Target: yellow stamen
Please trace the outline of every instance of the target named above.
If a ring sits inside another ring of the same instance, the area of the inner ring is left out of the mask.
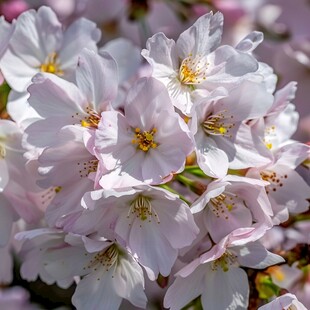
[[[189,86],[193,86],[195,84],[200,84],[202,81],[206,80],[206,76],[205,71],[207,70],[208,64],[200,55],[193,57],[192,54],[188,54],[190,55],[182,61],[179,72],[179,78],[180,82]]]
[[[63,75],[63,71],[60,68],[60,66],[57,55],[55,52],[48,55],[46,62],[40,66],[40,71],[54,74],[59,75]]]
[[[138,148],[145,152],[146,152],[151,148],[155,149],[158,145],[159,144],[154,141],[154,136],[158,129],[154,128],[150,131],[143,131],[142,133],[140,128],[135,128],[135,139],[132,139],[132,144],[138,144]]]
[[[58,193],[62,190],[62,187],[60,186],[58,186],[54,188],[54,190],[57,194]]]

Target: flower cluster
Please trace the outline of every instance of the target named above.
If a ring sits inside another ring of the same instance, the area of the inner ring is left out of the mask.
[[[253,274],[261,300],[279,296],[275,288],[283,288],[296,293],[284,278],[294,271],[301,286],[310,278],[309,262],[296,259],[294,263],[271,243],[272,235],[287,225],[296,232],[298,218],[308,236],[295,242],[309,244],[309,222],[305,221],[309,210],[310,186],[300,174],[309,156],[309,146],[290,139],[297,127],[298,115],[292,102],[296,91],[296,82],[291,82],[276,91],[277,78],[270,66],[255,59],[253,52],[263,39],[263,33],[255,31],[249,34],[235,46],[221,44],[224,17],[220,12],[204,14],[174,41],[161,32],[150,37],[142,51],[126,39],[117,39],[97,48],[101,33],[94,22],[83,17],[64,27],[50,8],[42,6],[37,10],[28,10],[11,23],[0,20],[0,69],[10,90],[6,108],[8,114],[0,114],[0,253],[0,282],[11,283],[12,250],[18,241],[23,241],[18,256],[22,278],[31,282],[39,277],[44,282],[66,288],[76,285],[71,303],[78,309],[116,309],[131,306],[144,309],[153,304],[159,303],[166,308],[178,310],[190,304],[210,310],[229,309],[247,309],[252,298]],[[293,294],[286,294],[260,309],[282,309],[284,303],[297,309],[305,309]],[[266,276],[274,289],[272,294],[266,294]]]

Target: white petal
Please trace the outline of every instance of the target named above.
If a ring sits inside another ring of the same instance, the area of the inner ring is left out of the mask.
[[[164,306],[173,310],[179,310],[201,294],[206,289],[205,284],[204,278],[206,277],[205,271],[205,267],[206,266],[202,265],[195,270],[195,271],[185,278],[177,277],[173,283],[168,289],[164,299]]]
[[[14,210],[7,200],[8,199],[5,199],[4,195],[0,193],[0,247],[2,247],[6,245],[10,239],[13,221],[16,220],[16,214]],[[0,167],[1,169],[1,164]]]
[[[225,273],[219,266],[218,270],[214,271],[210,268],[210,271],[207,277],[206,286],[204,291],[201,297],[202,304],[204,309],[213,310],[225,309],[238,310],[242,309],[246,310],[248,306],[249,292],[249,288],[247,275],[245,271],[239,268],[231,267]]]
[[[114,287],[117,292],[119,296],[128,300],[137,307],[145,309],[147,301],[146,296],[144,292],[144,278],[142,269],[136,261],[128,255],[127,255],[126,259],[122,258],[119,261],[119,263],[115,271],[115,280],[113,283]]]
[[[240,41],[235,48],[240,51],[246,53],[250,53],[263,41],[264,37],[263,32],[253,31]]]
[[[217,12],[214,16],[212,12],[201,16],[194,24],[181,34],[177,41],[178,53],[182,60],[189,56],[189,54],[193,54],[194,56],[199,55],[203,56],[211,52],[219,46],[221,39],[223,23],[223,16],[221,12]]]
[[[113,272],[112,267],[107,273],[104,268],[99,268],[98,272],[94,272],[83,278],[78,284],[75,292],[72,298],[72,303],[78,310],[82,310],[86,309],[91,310],[97,310],[103,307],[102,306],[103,304],[106,309],[113,310],[118,310],[121,303],[122,299],[115,291],[113,283],[114,279],[112,278]]]
[[[140,49],[136,46],[130,41],[126,39],[122,38],[118,38],[110,41],[101,48],[99,53],[101,54],[102,51],[106,51],[111,54],[111,55],[115,60],[117,64],[118,70],[118,75],[120,83],[127,81],[132,75],[136,73],[141,64],[142,60],[140,53]]]
[[[238,256],[238,261],[240,264],[242,266],[259,269],[262,269],[275,264],[280,263],[286,261],[280,256],[272,253],[266,250],[264,246],[258,242],[252,242],[240,247],[235,247],[234,250]]]
[[[94,105],[94,110],[100,113],[101,112],[107,109],[108,103],[116,97],[117,87],[117,67],[115,61],[109,54],[105,53],[100,56],[89,50],[83,49],[79,57],[78,66],[76,70],[76,78],[78,86],[87,99],[89,103]]]
[[[87,48],[91,50],[97,50],[96,44],[99,40],[101,36],[101,31],[97,28],[95,23],[91,21],[83,18],[77,20],[70,25],[65,32],[63,37],[62,46],[59,53],[59,59],[61,63],[61,69],[65,70],[69,68],[74,71],[77,63],[78,55],[83,48]]]

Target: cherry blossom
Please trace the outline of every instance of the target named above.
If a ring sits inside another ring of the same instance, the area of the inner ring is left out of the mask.
[[[147,49],[142,50],[142,54],[153,67],[153,71],[152,76],[164,83],[168,90],[174,105],[184,113],[190,115],[193,103],[193,92],[196,88],[203,89],[212,90],[221,85],[231,87],[242,80],[242,77],[251,72],[255,72],[258,68],[256,60],[249,54],[241,52],[229,46],[224,45],[219,47],[221,39],[223,22],[223,15],[219,12],[213,15],[212,12],[201,17],[188,29],[181,34],[176,43],[173,39],[169,39],[162,33],[157,33],[147,41]]]
[[[166,89],[162,84],[154,79],[139,79],[129,92],[123,114],[116,111],[103,112],[97,130],[90,141],[89,146],[95,148],[95,153],[105,170],[100,176],[100,185],[104,188],[135,186],[141,184],[158,184],[164,182],[167,177],[183,168],[186,156],[190,154],[193,149],[192,139],[187,126],[179,115],[175,113]]]
[[[197,258],[177,272],[175,280],[168,290],[164,300],[164,305],[172,309],[179,309],[183,307],[193,299],[201,295],[201,301],[204,309],[225,309],[229,308],[234,309],[247,309],[249,291],[246,273],[239,266],[262,269],[266,267],[283,261],[283,258],[265,250],[261,244],[254,240],[259,236],[253,232],[256,230],[246,229],[239,229],[234,231],[222,240],[209,251]]]
[[[108,191],[101,190],[94,192],[88,193],[83,197],[84,205],[91,210],[86,210],[74,224],[70,231],[79,233],[88,234],[96,232],[104,236],[106,227],[110,227],[116,234],[115,238],[120,242],[124,242],[135,256],[140,264],[144,266],[150,279],[153,280],[157,278],[159,273],[164,276],[168,276],[175,261],[178,254],[178,250],[191,244],[198,233],[198,229],[188,206],[173,194],[163,189],[147,186],[142,186],[134,188],[126,189],[115,191],[110,190]],[[163,250],[167,255],[162,255]]]
[[[5,78],[13,89],[19,92],[24,92],[29,85],[33,76],[39,72],[47,72],[55,74],[67,79],[72,79],[78,56],[82,48],[86,47],[96,50],[96,44],[100,37],[100,33],[95,24],[85,19],[78,20],[74,23],[63,33],[62,27],[55,14],[49,7],[40,7],[37,12],[33,10],[26,11],[18,17],[14,33],[10,41],[8,49],[1,62],[1,69]]]

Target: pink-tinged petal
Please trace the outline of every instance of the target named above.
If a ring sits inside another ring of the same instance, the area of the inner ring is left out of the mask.
[[[4,247],[0,246],[0,262],[1,260],[0,269],[0,282],[2,285],[5,284],[9,284],[12,282],[13,278],[13,259],[11,251],[12,250],[10,244],[6,244],[8,245]],[[1,304],[0,302],[0,306],[1,308]]]
[[[0,59],[1,59],[7,48],[9,43],[10,38],[12,35],[15,29],[15,24],[10,24],[7,22],[5,20],[4,16],[1,16],[0,21],[0,35],[1,39],[0,48]]]
[[[37,12],[30,10],[20,15],[16,23],[15,31],[10,43],[10,47],[14,53],[16,58],[19,57],[27,64],[35,67],[35,65],[40,66],[44,61],[47,54],[53,52],[58,47],[58,43],[62,40],[61,25],[58,20],[55,13],[49,7],[41,7]]]
[[[20,15],[16,23],[16,28],[10,42],[10,52],[2,58],[3,63],[1,64],[3,73],[8,82],[15,90],[20,92],[25,91],[35,73],[39,72],[40,65],[44,63],[48,54],[56,52],[62,39],[62,34],[61,25],[58,20],[55,13],[48,7],[41,7],[37,12],[30,10]],[[22,79],[19,78],[22,73]]]
[[[121,113],[113,111],[103,112],[102,117],[95,135],[95,146],[101,158],[106,169],[112,170],[120,166],[135,155],[135,148],[131,142],[134,136],[133,133],[131,136],[131,129],[127,122],[125,117]]]
[[[222,86],[225,85],[229,87],[234,86],[242,81],[242,77],[243,77],[248,73],[255,72],[258,68],[258,64],[254,57],[248,54],[239,52],[230,46],[225,45],[216,49],[215,51],[208,55],[208,60],[209,66],[206,72],[207,77],[206,81],[201,84],[202,87],[205,87],[209,90],[214,89],[218,86]]]
[[[46,119],[39,119],[29,125],[25,130],[25,136],[27,143],[33,146],[41,148],[49,146],[58,143],[59,137],[59,132],[63,127],[68,125],[73,124],[72,118],[69,116],[53,116],[48,118],[48,122]]]
[[[263,40],[264,36],[262,32],[254,31],[253,31],[240,41],[235,48],[239,51],[246,53],[251,53]]]
[[[105,51],[109,53],[115,60],[117,64],[118,72],[118,78],[120,83],[126,82],[127,80],[137,72],[142,62],[141,54],[139,47],[134,45],[131,41],[124,38],[116,38],[118,39],[111,40],[100,49],[99,54]]]
[[[274,98],[271,94],[267,92],[262,84],[256,83],[247,80],[243,80],[241,84],[229,92],[229,96],[220,100],[214,108],[219,110],[226,109],[234,116],[233,121],[242,121],[246,119],[252,119],[264,116],[273,103]]]
[[[132,225],[128,245],[134,255],[136,255],[138,262],[144,266],[148,275],[151,280],[155,280],[158,276],[159,273],[164,276],[168,276],[177,257],[178,251],[172,247],[161,230],[160,225],[156,222],[144,222],[137,218]]]
[[[83,116],[88,116],[83,110],[84,107],[86,110],[87,103],[86,99],[81,93],[75,84],[66,81],[52,74],[44,73],[46,74],[37,74],[32,81],[34,82],[28,89],[30,96],[28,100],[30,105],[34,108],[39,115],[45,118],[56,116],[60,117],[65,116],[72,117],[79,113]],[[48,104],[44,104],[46,101],[48,97]]]
[[[0,160],[0,172],[1,170],[0,177],[0,193],[3,192],[8,183],[9,179],[9,173],[7,164],[5,160],[1,157]],[[0,144],[0,151],[2,151],[2,147]]]
[[[210,234],[213,240],[217,243],[224,237],[236,229],[244,227],[250,227],[252,223],[252,216],[251,212],[244,204],[239,202],[235,205],[229,211],[227,208],[219,210],[212,210],[213,206],[211,204],[207,208],[203,214],[204,219],[206,227]]]
[[[249,287],[247,275],[245,271],[239,268],[230,267],[228,271],[224,272],[220,267],[214,272],[210,267],[210,271],[206,280],[205,289],[202,294],[201,299],[202,305],[204,309],[212,310],[225,309],[247,309],[248,305],[249,295]]]
[[[247,125],[242,123],[239,127],[235,137],[232,139],[228,137],[224,137],[218,136],[213,138],[220,149],[225,151],[229,159],[229,167],[232,169],[242,169],[250,167],[262,166],[267,164],[271,162],[270,154],[264,143],[251,131],[251,127]]]
[[[23,238],[31,239],[27,240],[23,243],[22,249],[19,256],[23,258],[23,262],[21,268],[21,274],[23,278],[29,281],[33,281],[39,276],[45,283],[51,284],[55,282],[55,279],[50,275],[46,271],[42,260],[46,254],[49,248],[58,248],[64,246],[63,236],[62,232],[51,229],[37,229],[33,231],[20,233],[17,237],[20,239]]]
[[[180,204],[180,201],[161,201],[163,202],[156,201],[156,209],[160,222],[160,227],[162,232],[168,240],[173,248],[179,249],[189,245],[193,242],[199,231],[198,227],[195,223],[192,215],[188,206],[184,204]]]
[[[44,150],[38,159],[40,164],[39,171],[40,174],[45,177],[43,180],[38,181],[41,187],[58,186],[66,186],[69,182],[78,181],[84,178],[88,177],[89,173],[95,169],[97,164],[97,159],[92,155],[88,151],[84,146],[82,139],[83,127],[67,126],[59,134],[57,144],[52,145]]]
[[[50,53],[55,52],[58,47],[62,39],[61,25],[52,9],[48,7],[41,6],[36,13],[34,10],[30,10],[24,13],[19,16],[13,38],[12,37],[11,46],[15,53],[24,59],[28,59],[28,57],[34,57],[42,63],[45,61],[45,57]]]
[[[91,21],[84,18],[82,18],[73,22],[67,29],[64,34],[62,42],[62,46],[59,53],[59,58],[61,65],[61,69],[67,71],[67,69],[72,68],[71,71],[77,65],[78,55],[83,48],[87,48],[91,50],[97,51],[97,47],[96,44],[99,40],[101,36],[101,31],[97,28],[95,23]]]
[[[294,169],[310,156],[310,147],[307,145],[302,143],[296,142],[294,142],[289,144],[285,145],[278,150],[277,151],[275,155],[275,160],[277,164],[289,167],[289,168]]]
[[[106,110],[110,102],[116,97],[118,85],[116,75],[117,77],[117,66],[113,58],[107,53],[102,54],[101,56],[87,49],[83,49],[79,56],[78,65],[77,64],[76,75],[77,85],[87,99],[88,103],[93,106],[93,109],[99,113]]]
[[[178,58],[175,44],[174,40],[168,38],[162,33],[158,33],[149,38],[146,44],[147,49],[143,49],[141,55],[151,64],[153,68],[153,76],[157,78],[166,77],[172,74],[179,66],[178,62]]]
[[[33,76],[39,72],[39,70],[30,65],[20,58],[17,58],[11,50],[7,50],[4,56],[1,60],[1,69],[2,73],[10,87],[14,90],[18,92],[26,92],[27,87],[30,83]]]
[[[101,251],[108,248],[110,245],[111,247],[111,242],[106,239],[103,237],[99,238],[98,240],[96,239],[92,239],[85,236],[82,236],[82,238],[84,245],[86,249],[89,253],[93,253]]]
[[[127,255],[126,259],[120,259],[114,275],[115,281],[113,282],[114,288],[117,293],[120,297],[124,298],[130,301],[134,306],[145,309],[146,308],[147,298],[144,292],[144,281],[143,270],[135,260],[131,256]]]
[[[29,94],[30,93],[26,92],[19,93],[13,90],[11,90],[9,94],[7,105],[7,111],[11,118],[13,120],[23,129],[27,127],[30,124],[40,118],[36,111],[31,107],[30,106],[28,102]]]
[[[278,297],[272,301],[258,308],[258,310],[277,310],[290,309],[303,310],[307,310],[307,309],[302,303],[297,300],[296,296],[290,293],[288,293]]]
[[[172,310],[177,310],[181,309],[185,306],[191,301],[197,297],[202,294],[205,289],[205,278],[206,276],[205,271],[205,267],[206,266],[202,265],[189,275],[185,278],[177,277],[170,287],[168,289],[166,294],[164,298],[164,306]]]
[[[82,213],[83,209],[81,205],[81,199],[84,193],[93,189],[93,182],[85,177],[84,179],[71,183],[70,186],[66,186],[59,191],[56,195],[52,201],[47,208],[45,215],[47,223],[51,226],[62,227],[66,230],[72,227],[73,224],[66,218],[69,216]]]
[[[82,247],[65,246],[56,250],[52,248],[47,251],[43,258],[44,269],[56,280],[64,280],[71,277],[72,281],[74,276],[87,273],[82,269],[88,265],[91,255]]]
[[[266,186],[269,184],[266,182],[258,179],[254,179],[238,176],[229,175],[223,179],[226,181],[231,181],[232,187],[229,191],[232,191],[239,196],[243,198],[246,204],[253,214],[254,219],[257,221],[263,221],[268,216],[272,216],[273,212],[270,203],[266,194],[264,186]]]
[[[105,210],[105,206],[100,206],[94,210],[83,210],[79,215],[72,225],[67,225],[63,228],[69,231],[75,233],[82,235],[89,235],[96,232],[99,236],[103,236],[110,239],[110,240],[114,240],[115,238],[112,228],[113,227],[117,217],[110,209]],[[89,248],[88,251],[92,252]]]
[[[211,52],[216,49],[219,45],[221,41],[222,30],[223,26],[223,16],[221,12],[217,12],[214,16],[212,12],[201,16],[194,24],[181,34],[178,40],[177,39],[178,55],[183,59],[187,57],[191,54],[195,55],[205,55]]]
[[[165,87],[160,82],[153,78],[140,78],[135,84],[129,91],[127,98],[127,103],[125,106],[125,115],[129,122],[132,127],[137,128],[135,127],[142,128],[148,131],[152,129],[154,125],[159,122],[158,119],[163,111],[164,110],[171,112],[173,112],[173,107],[170,100],[168,93]]]
[[[0,247],[2,247],[6,245],[10,239],[13,222],[17,219],[17,215],[14,210],[9,203],[5,198],[3,194],[0,194]]]
[[[115,310],[119,309],[122,299],[116,292],[113,283],[114,279],[112,278],[113,272],[112,267],[107,273],[104,268],[99,268],[98,272],[93,272],[82,279],[78,284],[75,292],[72,298],[72,302],[74,306],[78,309],[82,309],[97,310],[103,305],[108,309]]]
[[[42,235],[56,234],[57,237],[57,234],[61,234],[62,232],[62,231],[52,228],[40,228],[36,229],[27,231],[23,231],[16,234],[15,237],[16,240],[22,241],[35,238]],[[61,239],[61,236],[60,237]]]
[[[218,181],[214,181],[209,184],[207,188],[207,191],[196,200],[191,206],[191,211],[193,214],[201,211],[206,208],[207,203],[211,200],[210,199],[218,196],[225,190],[225,186],[229,184],[230,183]]]
[[[222,149],[218,148],[216,144],[213,140],[206,136],[204,132],[201,130],[195,135],[196,145],[196,152],[198,164],[201,169],[209,176],[216,178],[220,178],[224,177],[227,173],[228,169],[228,158],[226,154]]]
[[[164,178],[171,173],[175,173],[181,169],[185,163],[186,156],[192,152],[193,148],[192,141],[188,132],[181,130],[183,121],[176,115],[170,116],[166,111],[162,111],[159,115],[158,120],[165,119],[165,123],[160,123],[156,125],[157,131],[155,137],[159,145],[154,149],[149,150],[144,162],[142,170],[142,175],[145,180],[153,179],[153,184],[161,183]],[[153,170],[157,171],[157,175],[156,177]]]
[[[258,242],[251,242],[239,247],[234,247],[233,250],[238,257],[238,261],[241,266],[257,269],[263,269],[275,264],[281,263],[285,261],[281,256],[274,254],[266,250],[264,246]]]
[[[227,236],[225,242],[226,246],[232,247],[235,246],[241,246],[247,244],[247,243],[255,241],[261,238],[266,232],[270,227],[266,227],[266,225],[256,225],[258,226],[253,225],[252,227],[244,228],[239,228],[235,230]]]
[[[274,102],[272,106],[269,110],[267,116],[272,119],[273,118],[277,117],[280,113],[284,111],[287,106],[295,97],[296,92],[297,88],[297,83],[295,82],[290,82],[281,89],[276,92],[274,97]]]
[[[133,161],[129,161],[121,167],[117,167],[116,169],[109,171],[100,177],[99,183],[102,188],[107,189],[118,188],[122,188],[130,186],[136,186],[141,185],[147,183],[143,180],[142,175],[140,170],[136,168],[134,162],[138,162],[143,160],[142,155],[136,157]]]
[[[279,179],[279,182],[272,182],[266,189],[270,197],[272,197],[276,204],[277,204],[283,208],[287,208],[290,213],[299,213],[307,211],[309,207],[307,200],[309,196],[310,189],[308,185],[300,175],[296,171],[289,168],[281,165],[277,165],[270,170],[276,173],[275,178]]]
[[[275,138],[276,141],[279,146],[282,143],[287,141],[295,132],[297,130],[299,118],[299,115],[297,111],[295,111],[295,105],[291,103],[289,103],[285,109],[284,111],[277,116],[277,118],[272,118],[272,120],[269,120],[269,118],[266,118],[265,121],[267,125],[274,126]],[[283,124],[290,124],[290,126],[286,126]],[[270,134],[271,138],[273,137]]]
[[[145,183],[148,184],[158,184],[163,182],[167,176],[183,169],[186,157],[193,149],[192,141],[189,130],[184,122],[177,113],[174,112],[167,91],[161,83],[152,78],[147,79],[140,79],[134,86],[128,95],[127,101],[128,103],[125,107],[125,116],[117,112],[102,112],[102,119],[97,130],[95,144],[99,159],[101,159],[104,168],[108,170],[102,177],[100,181],[100,185],[106,187],[105,182],[111,186],[125,186],[132,186]],[[144,146],[142,137],[146,134],[152,134],[152,139]],[[108,179],[113,175],[113,185]]]
[[[10,202],[12,206],[15,210],[17,214],[27,222],[32,224],[36,223],[41,219],[43,215],[41,211],[37,208],[31,200],[26,189],[16,182],[12,181],[11,180],[5,191],[5,195]],[[20,182],[22,180],[17,180]]]

